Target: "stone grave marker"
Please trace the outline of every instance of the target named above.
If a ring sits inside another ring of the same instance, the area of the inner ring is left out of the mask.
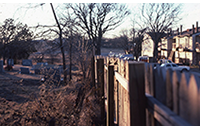
[[[25,66],[32,66],[32,60],[27,59],[23,59],[25,60],[22,60],[22,65]]]
[[[29,68],[21,67],[20,66],[20,70],[21,74],[29,74],[30,72],[29,73]]]

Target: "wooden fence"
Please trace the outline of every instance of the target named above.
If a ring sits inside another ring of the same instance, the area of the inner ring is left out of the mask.
[[[152,126],[156,125],[173,126],[181,126],[200,125],[200,93],[199,89],[200,85],[200,77],[197,73],[193,73],[187,72],[181,73],[177,71],[168,70],[166,71],[157,66],[157,70],[153,67],[157,64],[132,61],[127,61],[122,59],[109,57],[99,56],[95,56],[94,60],[95,74],[95,84],[99,91],[99,94],[102,106],[101,112],[102,118],[102,125],[137,126],[146,126],[144,125]],[[107,115],[105,118],[105,110]]]

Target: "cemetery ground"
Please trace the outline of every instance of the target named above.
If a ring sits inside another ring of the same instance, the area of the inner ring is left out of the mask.
[[[15,65],[13,71],[6,71],[2,74],[0,74],[0,126],[46,126],[50,125],[63,126],[83,126],[100,125],[100,107],[98,102],[94,94],[94,88],[91,89],[90,83],[89,81],[85,81],[78,75],[79,71],[73,71],[72,82],[66,85],[62,84],[50,84],[47,82],[41,82],[42,75],[30,73],[30,74],[19,74],[19,68],[23,66],[19,65]]]

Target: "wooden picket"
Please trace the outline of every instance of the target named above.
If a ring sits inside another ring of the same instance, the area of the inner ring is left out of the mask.
[[[102,99],[106,99],[106,107],[102,106],[102,109],[106,110],[107,116],[107,125],[113,125],[126,126],[135,125],[139,126],[144,125],[180,125],[178,126],[200,125],[200,93],[199,89],[200,85],[200,77],[195,74],[187,72],[181,73],[177,71],[168,70],[166,71],[160,68],[157,64],[153,63],[136,62],[128,61],[118,58],[111,57],[95,56],[95,59],[97,67],[95,69],[95,78],[97,78],[96,82],[97,86],[101,88],[99,90],[104,92],[99,92]],[[103,119],[103,112],[101,112],[102,118]],[[153,68],[157,65],[157,69]],[[106,125],[103,122],[102,125]],[[103,102],[105,100],[100,100]]]

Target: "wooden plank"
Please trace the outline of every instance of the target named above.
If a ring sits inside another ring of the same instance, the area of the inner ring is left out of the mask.
[[[126,110],[127,116],[126,117],[127,121],[126,125],[129,126],[130,126],[130,102],[129,95],[129,91],[126,90]],[[128,82],[129,80],[129,61],[125,61],[125,69],[126,67],[125,73],[125,77]],[[129,86],[128,84],[127,86]]]
[[[150,81],[149,76],[149,64],[147,63],[145,63],[145,71],[144,69],[145,75],[145,92],[150,94],[150,90],[149,79]]]
[[[119,118],[119,126],[122,126],[122,114],[123,116],[122,109],[122,89],[121,84],[118,84],[118,95],[119,109],[119,116],[118,114]],[[121,60],[119,57],[118,62],[118,72],[120,75],[121,71]]]
[[[130,62],[129,65],[129,90],[130,108],[130,125],[133,126],[145,126],[146,124],[146,117],[145,112],[146,104],[145,91],[144,74],[144,62]]]
[[[155,95],[156,93],[155,97],[162,103],[166,105],[166,86],[165,75],[165,71],[167,71],[163,68],[159,67],[157,72],[157,76],[156,74],[157,77],[155,77],[157,85],[156,83],[155,91],[156,89]]]
[[[115,125],[118,125],[118,112],[119,114],[118,110],[119,112],[118,107],[119,107],[118,104],[118,82],[115,76],[114,77],[114,96],[115,110]],[[118,70],[118,59],[116,59],[116,61],[114,65],[114,71],[117,72]]]
[[[108,82],[107,87],[107,102],[108,103],[107,107],[108,105],[107,110],[107,126],[114,126],[114,66],[108,66],[107,77],[108,75],[107,80],[107,84]]]
[[[166,73],[166,106],[171,110],[173,110],[173,98],[172,83],[172,73],[173,73],[172,69],[168,69]]]
[[[99,93],[100,97],[99,98],[101,106],[101,119],[102,123],[100,123],[104,126],[106,125],[105,114],[105,105],[104,90],[104,59],[97,59],[97,81],[98,87],[100,91]]]
[[[188,114],[188,119],[191,124],[196,125],[194,126],[200,125],[199,108],[199,90],[198,90],[200,86],[198,86],[198,84],[200,85],[199,83],[198,83],[200,79],[198,77],[193,74],[190,77],[190,78],[188,86],[188,102],[187,106],[188,104],[188,110],[189,108],[188,112],[189,116]]]
[[[175,112],[178,116],[179,114],[179,89],[180,83],[181,75],[179,71],[173,71],[172,78],[172,84],[173,98],[173,112]]]
[[[159,121],[162,125],[167,126],[191,126],[191,124],[187,122],[172,111],[157,100],[149,94],[146,93],[147,101],[147,107],[149,111],[153,114],[157,121]]]
[[[189,107],[191,106],[189,106],[191,101],[189,99],[189,91],[188,93],[189,89],[188,87],[189,79],[189,74],[183,73],[181,75],[179,90],[179,94],[178,95],[179,100],[178,104],[179,102],[178,106],[179,104],[179,109],[178,109],[180,117],[181,117],[187,121],[191,123],[189,118],[190,114],[190,109],[193,109]]]
[[[150,63],[149,70],[149,80],[150,78],[149,89],[150,93],[154,98],[155,96],[155,90],[154,79],[155,81],[154,76],[154,63]]]
[[[154,74],[154,64],[156,63],[150,63],[149,66],[149,76],[148,74],[149,82],[149,90],[150,96],[151,94],[154,98],[155,96],[155,90],[154,79],[155,81],[154,77],[155,79]],[[147,111],[147,116],[148,114],[147,121],[147,125],[154,126],[155,126],[155,119],[153,115]]]
[[[115,76],[118,81],[126,90],[127,91],[129,91],[129,87],[128,89],[129,86],[129,84],[128,80],[123,77],[117,72],[115,72]]]

